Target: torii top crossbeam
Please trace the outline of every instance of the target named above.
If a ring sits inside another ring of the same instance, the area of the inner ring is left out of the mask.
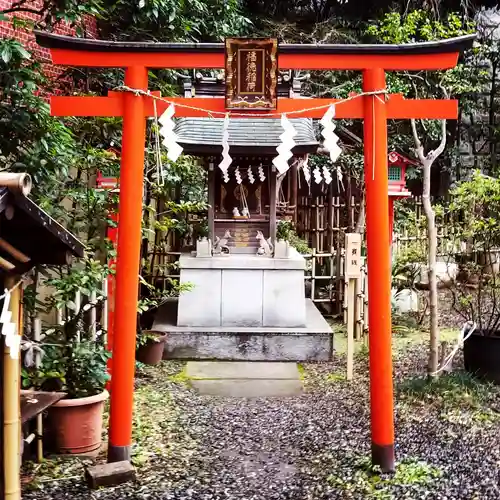
[[[363,94],[346,102],[330,99],[278,99],[277,110],[260,115],[275,116],[284,113],[319,119],[330,104],[336,104],[336,118],[358,118],[364,120],[365,169],[369,304],[371,424],[372,432],[372,461],[386,472],[394,469],[393,385],[392,379],[390,250],[389,239],[387,153],[387,118],[457,119],[458,110],[457,100],[405,100],[400,96],[386,94],[385,72],[399,70],[439,70],[452,68],[457,64],[460,53],[472,46],[475,36],[469,35],[443,41],[398,45],[279,45],[277,64],[279,69],[326,70],[361,70],[363,75]],[[125,84],[128,92],[112,92],[106,97],[52,97],[51,112],[57,116],[123,116],[122,158],[120,180],[120,196],[114,345],[108,461],[130,459],[136,324],[144,162],[145,117],[154,115],[153,99],[159,94],[148,94],[148,68],[225,68],[225,50],[223,44],[190,44],[143,42],[121,42],[81,39],[36,32],[37,43],[50,49],[53,63],[72,66],[125,68]],[[176,115],[189,117],[223,115],[227,112],[225,99],[169,98],[176,105]],[[161,114],[170,103],[157,100],[157,112]],[[236,115],[256,116],[251,110],[246,110]]]

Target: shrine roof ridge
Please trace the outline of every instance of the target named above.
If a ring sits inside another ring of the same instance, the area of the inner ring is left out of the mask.
[[[407,44],[279,44],[279,53],[290,54],[375,55],[416,55],[444,53],[460,53],[472,47],[477,34],[470,34],[453,38],[436,41],[422,42]],[[102,52],[137,52],[150,53],[155,52],[184,53],[224,53],[224,43],[195,43],[145,42],[117,41],[89,39],[66,36],[35,30],[36,40],[38,44],[46,48]]]

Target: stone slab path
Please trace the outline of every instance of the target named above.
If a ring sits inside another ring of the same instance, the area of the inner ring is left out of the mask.
[[[301,395],[303,389],[299,371],[296,363],[280,362],[267,363],[263,362],[187,362],[186,373],[193,388],[203,395],[242,398],[271,397],[288,397]]]

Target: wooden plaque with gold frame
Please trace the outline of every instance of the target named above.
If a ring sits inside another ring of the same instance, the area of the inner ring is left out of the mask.
[[[226,109],[272,110],[277,108],[277,65],[278,43],[277,39],[238,39],[233,38],[225,40],[226,67]]]

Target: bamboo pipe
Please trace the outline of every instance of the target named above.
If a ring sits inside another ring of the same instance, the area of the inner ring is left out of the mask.
[[[3,386],[3,409],[4,417],[3,428],[4,484],[4,500],[21,500],[20,474],[21,460],[21,452],[20,448],[21,440],[20,405],[20,359],[12,359],[10,355],[10,348],[4,347]],[[22,330],[21,315],[21,287],[17,287],[11,294],[10,307],[12,314],[12,321],[17,325],[16,334]],[[6,279],[6,289],[12,288],[16,282],[14,277]]]
[[[20,174],[8,172],[0,172],[0,186],[7,188],[14,193],[24,195],[22,196],[27,196],[30,192],[32,188],[32,181],[30,175],[25,173]]]

